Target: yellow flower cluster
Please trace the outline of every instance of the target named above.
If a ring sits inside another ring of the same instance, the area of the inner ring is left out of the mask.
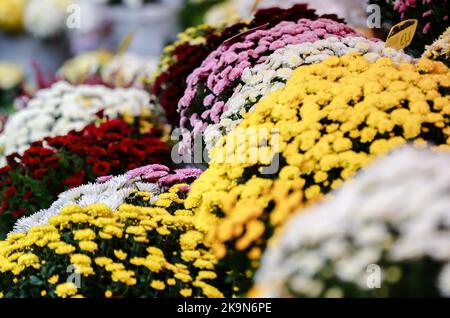
[[[0,90],[5,89],[3,90],[11,89],[15,87],[20,84],[20,83],[24,78],[24,74],[23,70],[20,66],[15,64],[9,63],[0,62]]]
[[[258,104],[255,108],[235,130],[223,138],[210,153],[212,160],[209,167],[192,186],[184,207],[195,210],[199,228],[206,231],[218,224],[209,234],[209,239],[217,256],[227,264],[235,263],[256,268],[262,251],[275,230],[299,206],[319,199],[368,164],[373,158],[410,141],[419,144],[430,142],[439,146],[435,149],[450,149],[450,98],[448,94],[450,86],[449,69],[441,63],[423,60],[416,65],[408,64],[395,65],[389,58],[383,58],[372,64],[361,56],[352,54],[340,58],[332,57],[319,64],[303,66],[294,71],[285,88],[273,93]],[[279,168],[275,173],[264,174],[262,168],[274,162],[273,158],[278,158]],[[265,143],[258,136],[259,132],[269,141]],[[277,134],[267,134],[268,130]],[[244,133],[251,130],[252,134]]]
[[[23,18],[26,1],[24,0],[2,0],[0,3],[0,30],[11,32],[19,32],[23,30]]]
[[[213,285],[217,275],[215,271],[216,258],[204,245],[204,234],[196,229],[193,224],[193,214],[182,209],[183,199],[178,190],[181,185],[177,185],[161,196],[156,202],[154,207],[146,207],[123,203],[114,213],[106,205],[96,204],[85,207],[73,205],[62,208],[60,214],[51,218],[47,226],[34,227],[26,234],[11,234],[6,241],[0,242],[0,292],[7,297],[37,297],[41,296],[60,297],[183,297],[191,296],[202,297],[220,297],[225,296]],[[176,211],[172,212],[160,206],[169,206]],[[80,283],[78,286],[74,274],[79,276]],[[75,268],[70,276],[69,266]],[[149,193],[140,193],[143,198]]]

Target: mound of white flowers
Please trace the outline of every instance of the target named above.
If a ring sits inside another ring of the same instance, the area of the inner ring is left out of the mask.
[[[55,83],[52,87],[38,91],[35,97],[29,101],[26,108],[22,109],[10,116],[0,137],[0,145],[4,155],[25,151],[32,142],[48,137],[63,135],[72,130],[80,130],[99,119],[98,114],[101,110],[110,118],[116,118],[121,115],[134,116],[155,116],[160,113],[155,106],[150,103],[150,95],[143,90],[132,88],[120,88],[112,89],[99,85],[86,85],[74,86],[66,82],[62,81]]]
[[[271,247],[265,253],[261,267],[256,277],[256,292],[261,296],[280,297],[387,297],[450,296],[450,154],[410,148],[403,148],[381,159],[344,186],[325,201],[294,216]]]

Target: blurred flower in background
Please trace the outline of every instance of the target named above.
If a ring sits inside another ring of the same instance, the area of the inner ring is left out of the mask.
[[[295,4],[306,3],[310,8],[315,9],[318,15],[329,14],[335,14],[344,19],[353,26],[358,27],[364,26],[366,21],[365,6],[366,0],[350,0],[344,1],[322,0],[262,0],[258,1],[252,0],[227,0],[213,6],[205,15],[205,19],[207,23],[216,23],[219,21],[233,22],[240,19],[250,19],[256,9],[275,7],[288,8]]]
[[[23,28],[23,13],[25,6],[26,0],[0,0],[0,31],[15,32],[20,32]]]
[[[369,3],[379,5],[381,9],[381,21],[383,25],[384,37],[388,34],[390,28],[401,21],[408,19],[418,19],[418,27],[412,42],[407,49],[407,53],[412,54],[417,57],[424,51],[424,47],[430,44],[440,36],[445,30],[448,25],[449,17],[449,0],[369,0]]]
[[[59,36],[65,32],[66,24],[67,6],[72,2],[69,0],[29,0],[26,7],[24,16],[25,28],[29,33],[38,38],[43,39],[51,38]]]
[[[4,90],[13,88],[14,87],[18,85],[23,79],[24,74],[22,68],[16,64],[0,62],[0,89]]]
[[[80,54],[69,60],[62,65],[57,74],[59,76],[72,83],[82,83],[86,81],[91,75],[97,73],[99,69],[105,65],[113,58],[113,54],[105,50],[100,49],[100,50],[91,51]]]
[[[6,121],[7,117],[7,113],[10,113],[14,108],[13,106],[15,97],[20,93],[24,79],[24,72],[21,66],[12,63],[2,62],[0,60],[0,132],[3,131],[4,125]]]

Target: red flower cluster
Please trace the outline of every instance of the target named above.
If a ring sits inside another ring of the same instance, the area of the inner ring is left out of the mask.
[[[212,30],[205,35],[206,43],[196,45],[184,44],[177,46],[173,52],[176,62],[169,67],[166,71],[160,74],[153,85],[152,90],[166,113],[169,123],[175,127],[179,127],[180,116],[177,111],[178,102],[182,97],[187,86],[186,83],[187,78],[206,58],[211,52],[215,50],[224,42],[236,36],[242,32],[257,27],[266,28],[270,28],[283,21],[297,21],[302,18],[315,19],[319,18],[312,9],[308,9],[306,4],[296,5],[289,9],[271,8],[259,10],[255,15],[254,19],[249,23],[239,23],[228,27],[224,30]],[[324,15],[320,18],[326,18],[342,22],[344,22],[335,15]]]
[[[23,155],[13,154],[7,157],[8,165],[0,169],[0,237],[10,230],[15,220],[27,213],[33,213],[43,208],[48,208],[61,192],[88,182],[95,181],[98,177],[110,174],[116,175],[124,173],[129,170],[151,163],[167,164],[170,160],[170,147],[160,139],[162,134],[160,130],[154,129],[149,133],[141,134],[137,128],[129,125],[121,119],[114,119],[106,122],[99,126],[90,125],[81,131],[73,131],[63,136],[50,138],[34,143],[25,151]]]

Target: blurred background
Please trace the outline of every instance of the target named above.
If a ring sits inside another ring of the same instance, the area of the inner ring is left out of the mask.
[[[275,5],[290,6],[294,3],[308,3],[320,13],[335,13],[343,17],[352,25],[363,27],[365,23],[365,0],[332,1],[328,0],[303,1],[299,0],[228,0],[64,0],[0,0],[0,62],[3,66],[3,72],[10,71],[10,81],[24,75],[31,83],[36,84],[35,75],[37,66],[45,74],[53,74],[70,58],[81,53],[101,49],[107,52],[115,53],[123,43],[127,52],[157,58],[161,53],[165,44],[173,40],[178,31],[187,27],[205,22],[218,23],[224,20],[230,21],[242,17],[250,17],[256,7],[269,7]]]

